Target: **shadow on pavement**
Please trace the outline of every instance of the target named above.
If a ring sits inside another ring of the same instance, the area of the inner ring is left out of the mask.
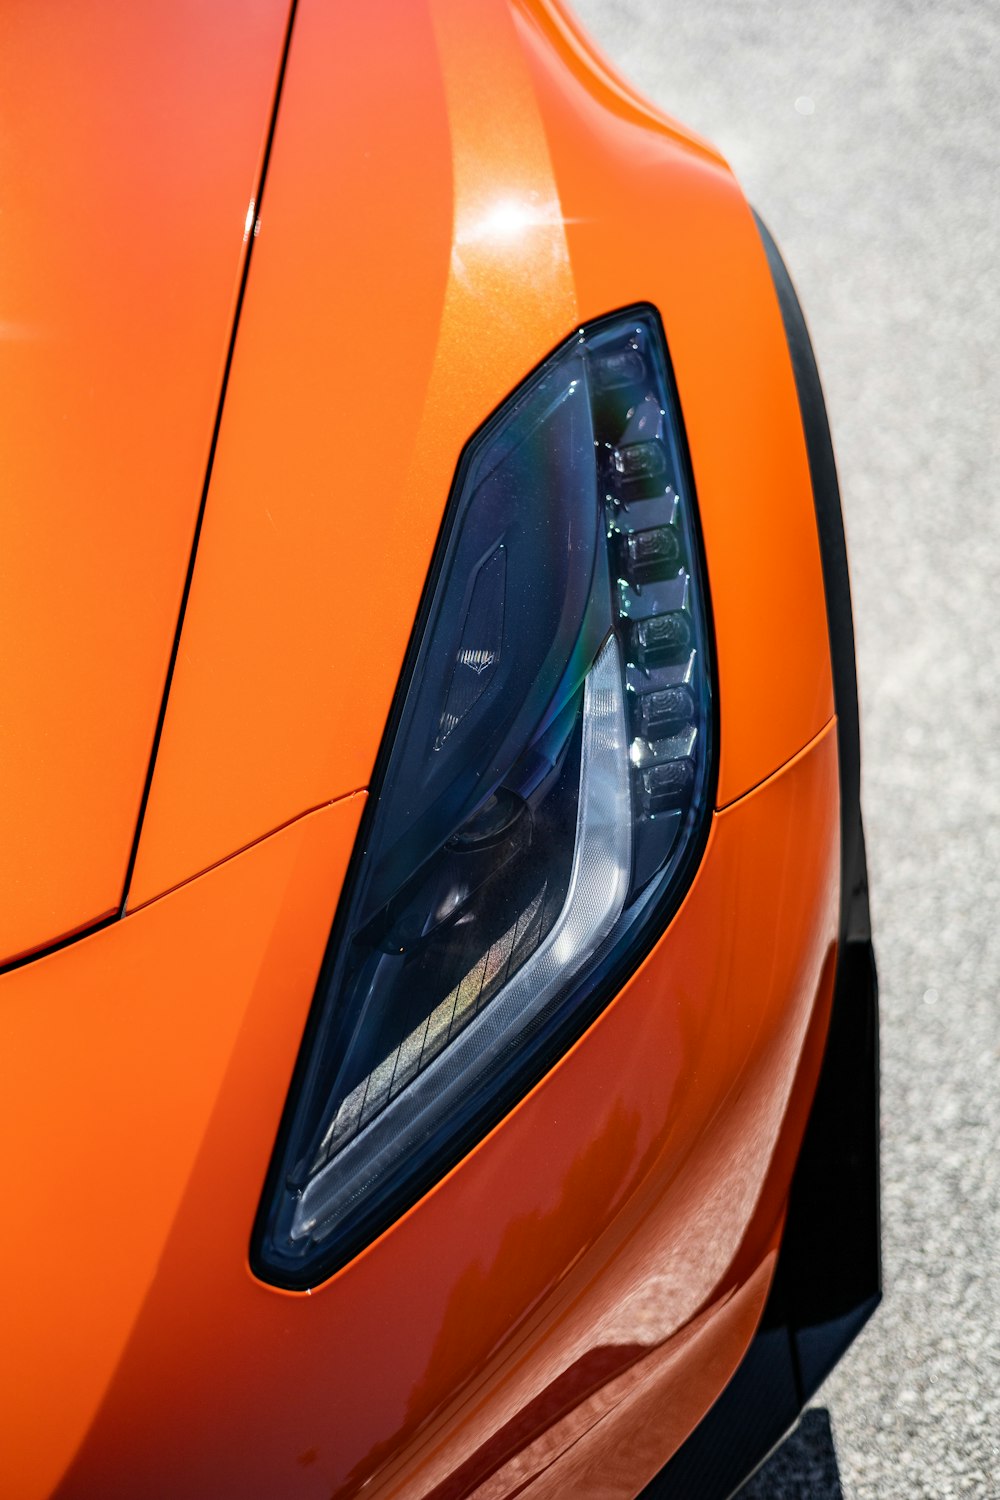
[[[740,1500],[844,1500],[829,1414],[825,1408],[811,1408],[804,1413],[798,1426],[745,1487],[740,1492]]]

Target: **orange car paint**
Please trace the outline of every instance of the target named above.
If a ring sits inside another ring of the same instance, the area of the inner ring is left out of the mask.
[[[825,1036],[835,957],[839,866],[837,755],[820,566],[804,445],[779,312],[749,211],[716,153],[634,100],[549,0],[382,0],[341,8],[300,0],[190,600],[125,919],[0,978],[0,1139],[9,1218],[0,1251],[7,1305],[0,1389],[0,1493],[15,1500],[164,1496],[447,1498],[576,1492],[599,1464],[608,1496],[634,1495],[709,1405],[748,1344],[768,1286],[796,1154]],[[579,322],[639,299],[662,311],[684,408],[708,556],[721,686],[720,802],[701,867],[676,918],[642,966],[572,1050],[466,1159],[368,1249],[312,1294],[282,1293],[255,1280],[246,1262],[250,1231],[363,801],[410,631],[457,457],[469,435],[526,371]],[[162,489],[144,541],[166,596],[164,517],[179,528],[180,480]],[[193,474],[211,431],[171,395],[167,412]],[[138,702],[138,643],[118,701]],[[138,388],[119,410],[148,423]],[[117,323],[104,353],[127,359]],[[78,849],[80,890],[97,868]],[[159,686],[173,622],[165,606]]]
[[[3,1100],[4,1177],[17,1219],[2,1240],[3,1286],[17,1290],[17,1317],[4,1343],[0,1492],[22,1500],[41,1500],[63,1468],[62,1497],[146,1495],[349,1496],[376,1473],[388,1495],[444,1495],[450,1474],[493,1463],[490,1440],[559,1382],[571,1409],[595,1398],[594,1364],[616,1377],[679,1337],[677,1370],[706,1406],[715,1393],[710,1370],[735,1365],[752,1330],[752,1314],[723,1323],[712,1362],[680,1358],[692,1320],[714,1306],[718,1314],[771,1253],[812,1080],[797,1075],[804,1046],[825,1027],[837,922],[836,732],[832,724],[802,755],[758,790],[716,816],[703,864],[679,913],[653,953],[576,1046],[482,1144],[373,1245],[312,1295],[281,1292],[256,1282],[245,1265],[250,1229],[358,814],[359,798],[311,815],[124,921],[4,978],[4,1051],[15,1087]],[[661,1458],[679,1435],[663,1411]]]
[[[0,226],[0,445],[3,501],[0,511],[0,840],[7,872],[0,904],[0,965],[119,910],[202,490],[236,296],[288,13],[287,0],[243,4],[151,3],[111,7],[78,1],[68,6],[5,5],[0,20]]]
[[[638,300],[660,308],[674,361],[693,459],[715,613],[722,712],[720,806],[758,783],[811,738],[833,713],[822,581],[806,454],[781,318],[757,231],[737,186],[717,157],[682,131],[607,101],[608,87],[560,42],[545,8],[491,0],[425,0],[330,8],[303,0],[297,18],[187,618],[129,899],[134,908],[328,798],[368,784],[457,461],[465,441],[527,371],[580,322]]]
[[[10,1218],[0,1242],[0,1280],[6,1302],[0,1428],[0,1493],[6,1498],[49,1495],[95,1419],[156,1279],[161,1255],[183,1203],[249,1015],[262,1005],[271,1017],[243,1076],[255,1096],[251,1114],[270,1125],[280,1112],[288,1070],[274,1067],[273,1046],[284,1065],[314,981],[364,800],[360,795],[316,813],[141,914],[4,976],[0,1019],[5,1076],[0,1105],[4,1190]],[[174,1307],[177,1325],[195,1333],[194,1303]],[[224,1185],[216,1210],[224,1218],[241,1207]],[[90,1497],[110,1493],[101,1481],[93,1479]],[[131,1494],[149,1492],[135,1473]],[[207,1220],[198,1233],[214,1238],[215,1226]],[[157,1402],[167,1440],[171,1423]],[[235,1253],[238,1272],[245,1256],[242,1242]],[[157,1357],[169,1361],[172,1337]]]
[[[638,1486],[660,1470],[663,1454],[672,1450],[689,1433],[733,1371],[733,1351],[746,1345],[758,1324],[774,1269],[778,1231],[773,1248],[740,1286],[728,1291],[664,1344],[628,1350],[636,1361],[540,1434],[536,1441],[516,1454],[478,1489],[479,1496],[515,1495],[526,1477],[533,1478],[528,1491],[533,1500],[562,1500],[570,1494],[577,1500],[633,1500]]]

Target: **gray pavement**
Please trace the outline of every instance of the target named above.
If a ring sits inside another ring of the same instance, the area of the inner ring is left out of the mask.
[[[637,87],[722,148],[784,251],[807,313],[824,380],[841,474],[853,575],[863,715],[865,809],[882,998],[885,1303],[872,1324],[819,1395],[807,1423],[753,1483],[753,1500],[877,1500],[1000,1495],[1000,665],[1000,95],[1000,4],[948,4],[718,0],[574,0],[580,17]]]

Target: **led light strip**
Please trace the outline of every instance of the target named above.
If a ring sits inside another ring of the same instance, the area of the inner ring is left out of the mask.
[[[629,752],[619,647],[613,635],[605,643],[585,680],[578,808],[572,866],[564,905],[549,934],[511,980],[387,1106],[352,1138],[307,1184],[296,1204],[289,1237],[294,1243],[307,1237],[322,1238],[321,1223],[339,1213],[400,1150],[401,1138],[420,1125],[430,1097],[440,1107],[468,1085],[469,1076],[481,1076],[484,1061],[515,1045],[526,1025],[538,1017],[611,931],[623,910],[632,869]],[[364,1161],[351,1171],[352,1160],[360,1154]]]

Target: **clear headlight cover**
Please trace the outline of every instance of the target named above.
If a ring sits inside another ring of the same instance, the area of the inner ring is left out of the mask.
[[[558,348],[478,433],[463,455],[290,1096],[254,1238],[253,1267],[265,1279],[296,1288],[314,1285],[390,1224],[520,1097],[589,1021],[679,899],[700,846],[710,806],[712,712],[707,609],[690,477],[659,318],[644,307],[595,322]]]

